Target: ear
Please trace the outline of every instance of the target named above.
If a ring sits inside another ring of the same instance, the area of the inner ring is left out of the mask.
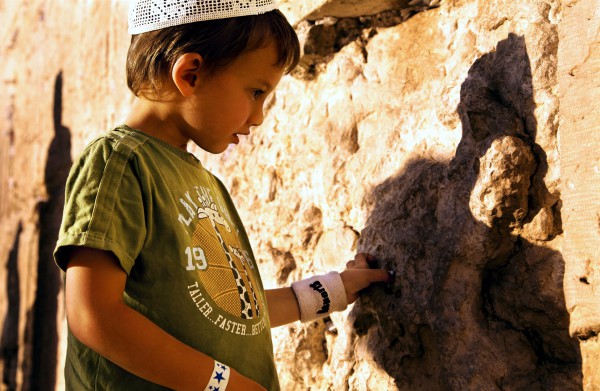
[[[171,74],[172,79],[175,85],[182,95],[186,97],[192,95],[200,80],[200,69],[202,62],[202,57],[197,53],[185,53],[177,59],[173,67]]]

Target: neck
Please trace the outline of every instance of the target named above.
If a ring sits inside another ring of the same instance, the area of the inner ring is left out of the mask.
[[[130,111],[125,120],[125,124],[130,127],[144,132],[182,150],[187,151],[188,138],[183,136],[179,130],[177,124],[177,116],[173,111],[171,105],[167,102],[152,100],[137,97]]]

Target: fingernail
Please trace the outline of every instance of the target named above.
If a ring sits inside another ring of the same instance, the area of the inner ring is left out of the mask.
[[[329,316],[328,316],[323,319],[325,323],[328,332],[329,332],[333,334],[337,334],[338,333],[337,329],[332,320]]]

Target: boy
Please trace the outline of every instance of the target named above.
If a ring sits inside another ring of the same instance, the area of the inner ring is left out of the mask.
[[[269,329],[298,320],[307,321],[344,308],[356,299],[357,293],[371,283],[389,279],[386,271],[369,269],[370,256],[359,253],[341,274],[334,272],[294,283],[291,287],[265,291],[243,226],[224,185],[185,149],[190,140],[208,152],[220,153],[263,122],[263,104],[284,73],[291,71],[298,61],[300,45],[291,26],[275,7],[274,0],[235,1],[231,0],[139,0],[132,5],[129,20],[132,39],[127,60],[128,85],[137,99],[125,123],[90,144],[74,164],[67,182],[65,213],[55,256],[58,264],[66,273],[66,302],[69,333],[65,373],[68,390],[146,390],[170,388],[180,390],[279,390]]]

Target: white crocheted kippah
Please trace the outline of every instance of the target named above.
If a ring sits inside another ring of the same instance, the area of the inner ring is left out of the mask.
[[[128,20],[129,26],[128,32],[133,35],[178,25],[201,21],[262,14],[273,10],[277,8],[276,0],[131,0]]]

